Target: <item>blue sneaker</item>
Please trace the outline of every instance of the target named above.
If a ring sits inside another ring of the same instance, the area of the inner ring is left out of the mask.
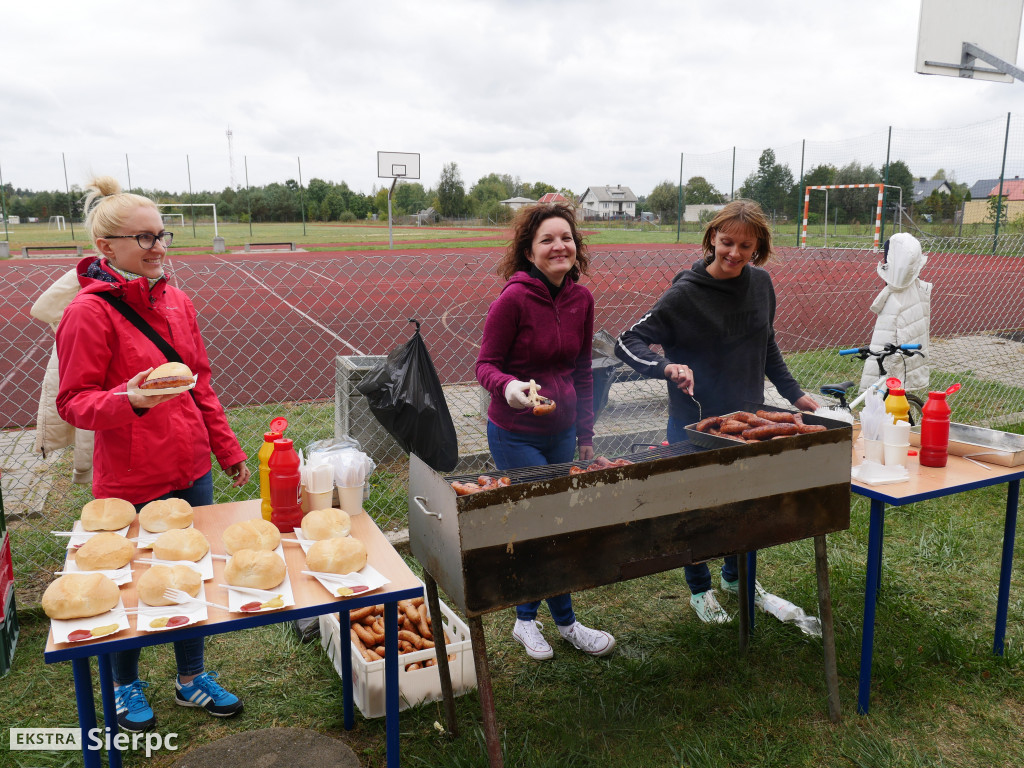
[[[204,672],[193,679],[191,683],[183,685],[176,676],[175,683],[176,692],[175,697],[176,703],[182,706],[203,708],[210,714],[217,717],[228,717],[238,713],[243,709],[243,703],[235,696],[216,683],[218,672]]]
[[[136,680],[130,684],[115,689],[115,700],[117,720],[119,726],[122,730],[135,733],[145,732],[155,726],[155,715],[147,700],[143,691],[149,684],[140,680]]]

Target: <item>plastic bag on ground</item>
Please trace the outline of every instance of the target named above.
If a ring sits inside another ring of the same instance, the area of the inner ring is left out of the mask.
[[[409,321],[416,323],[416,330],[409,342],[391,352],[382,363],[369,372],[357,388],[367,399],[371,412],[406,452],[417,454],[425,463],[436,471],[444,472],[453,470],[458,462],[458,445],[456,431],[447,406],[440,380],[420,333],[420,323],[414,319]]]

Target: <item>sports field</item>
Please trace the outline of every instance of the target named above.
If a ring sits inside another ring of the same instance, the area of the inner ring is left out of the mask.
[[[473,364],[486,310],[501,286],[494,272],[499,246],[456,249],[332,250],[309,252],[171,254],[168,268],[197,307],[214,370],[214,382],[226,406],[303,399],[333,399],[335,356],[386,354],[409,338],[408,318],[417,318],[443,382],[473,381]],[[771,269],[779,298],[776,330],[784,353],[867,343],[874,317],[867,309],[882,283],[874,271],[878,256],[868,251],[829,251],[783,248]],[[52,348],[52,331],[29,315],[29,307],[46,285],[75,264],[74,257],[0,261],[0,311],[7,320],[0,327],[0,424],[10,428],[34,423],[39,386]],[[1024,259],[937,253],[928,262],[928,277],[935,283],[931,330],[933,337],[1019,327],[1021,323],[1015,293],[1024,280]],[[593,246],[591,274],[585,281],[595,295],[597,310],[595,328],[615,335],[649,308],[677,273],[697,259],[695,244],[652,246]]]

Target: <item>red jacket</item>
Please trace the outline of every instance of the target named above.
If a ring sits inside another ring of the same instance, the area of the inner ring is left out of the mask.
[[[56,334],[60,379],[57,407],[62,418],[77,428],[95,431],[93,493],[96,498],[119,497],[136,504],[145,503],[171,491],[184,489],[211,470],[211,449],[224,469],[247,458],[227,421],[226,415],[211,385],[211,367],[197,323],[197,313],[187,296],[162,278],[151,290],[145,277],[128,282],[105,266],[104,260],[88,256],[77,264],[82,290],[65,310]],[[117,311],[94,294],[109,291],[127,302],[172,345],[198,378],[193,397],[186,392],[149,410],[136,411],[124,395],[127,381],[139,372],[166,362],[164,355]]]

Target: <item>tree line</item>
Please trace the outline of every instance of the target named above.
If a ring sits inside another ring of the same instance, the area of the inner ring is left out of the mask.
[[[892,212],[900,205],[913,216],[922,214],[950,222],[965,200],[970,200],[969,186],[946,178],[945,170],[940,169],[931,179],[945,179],[951,190],[950,195],[934,191],[922,201],[914,203],[915,177],[905,162],[897,160],[878,168],[853,161],[841,168],[827,163],[813,167],[800,179],[796,179],[788,165],[778,163],[773,149],[766,149],[760,155],[757,169],[748,176],[736,192],[736,196],[756,200],[774,220],[802,220],[804,209],[804,191],[807,186],[884,183],[894,188],[886,189],[886,211]],[[812,225],[824,222],[843,224],[873,224],[878,195],[857,189],[829,189],[827,212],[824,193],[812,193],[809,198],[808,223]],[[678,184],[664,180],[642,201],[645,209],[657,213],[663,222],[675,223],[680,195]],[[718,190],[703,177],[695,176],[688,180],[682,190],[685,205],[725,203],[729,195]]]
[[[258,187],[225,188],[219,192],[201,191],[193,194],[158,190],[132,189],[163,204],[186,203],[214,203],[221,220],[244,222],[291,222],[301,220],[328,222],[358,221],[388,215],[388,187],[374,188],[371,194],[356,193],[344,181],[337,183],[314,178],[303,187],[293,179]],[[392,215],[398,218],[433,208],[439,218],[472,218],[495,223],[507,222],[513,211],[500,201],[515,197],[537,199],[548,192],[558,192],[573,202],[580,197],[575,192],[540,181],[531,183],[509,174],[489,173],[467,189],[456,162],[445,163],[435,187],[425,187],[418,182],[398,181],[392,196]],[[815,166],[797,181],[788,165],[777,163],[774,151],[766,148],[760,156],[757,169],[747,176],[736,195],[757,201],[774,220],[799,220],[803,217],[804,189],[807,185],[875,184],[884,182],[902,190],[902,205],[909,210],[913,204],[914,175],[900,159],[878,169],[854,161],[842,167],[826,164]],[[60,215],[81,221],[83,190],[75,185],[68,191],[33,191],[5,184],[2,192],[7,215],[45,221],[51,216]],[[874,221],[876,197],[861,190],[829,190],[827,212],[824,193],[810,195],[809,223],[867,224]],[[647,196],[638,196],[640,210],[656,213],[663,223],[675,223],[681,196],[678,184],[667,180],[657,185]],[[950,221],[964,200],[970,199],[967,185],[948,180],[952,194],[934,193],[914,206],[915,212]],[[690,177],[681,191],[684,205],[725,203],[729,196],[701,176]],[[901,202],[899,190],[886,190],[889,211]],[[932,178],[945,178],[941,170]]]
[[[374,188],[371,194],[356,193],[344,181],[337,183],[314,178],[302,187],[293,179],[263,186],[226,188],[218,192],[200,191],[192,194],[155,189],[131,189],[162,204],[216,204],[218,219],[243,222],[293,222],[301,219],[324,222],[346,222],[388,217],[388,187]],[[506,221],[511,211],[499,201],[515,197],[538,198],[547,192],[560,192],[569,199],[575,199],[573,192],[542,182],[525,182],[515,175],[491,173],[479,179],[467,192],[457,164],[453,162],[445,165],[435,188],[425,187],[418,182],[399,181],[392,195],[391,206],[394,217],[410,216],[431,208],[442,218],[469,217],[495,222]],[[7,215],[44,221],[57,214],[81,222],[83,215],[82,200],[86,192],[76,184],[67,191],[35,191],[16,187],[8,181],[3,188],[3,201]]]

